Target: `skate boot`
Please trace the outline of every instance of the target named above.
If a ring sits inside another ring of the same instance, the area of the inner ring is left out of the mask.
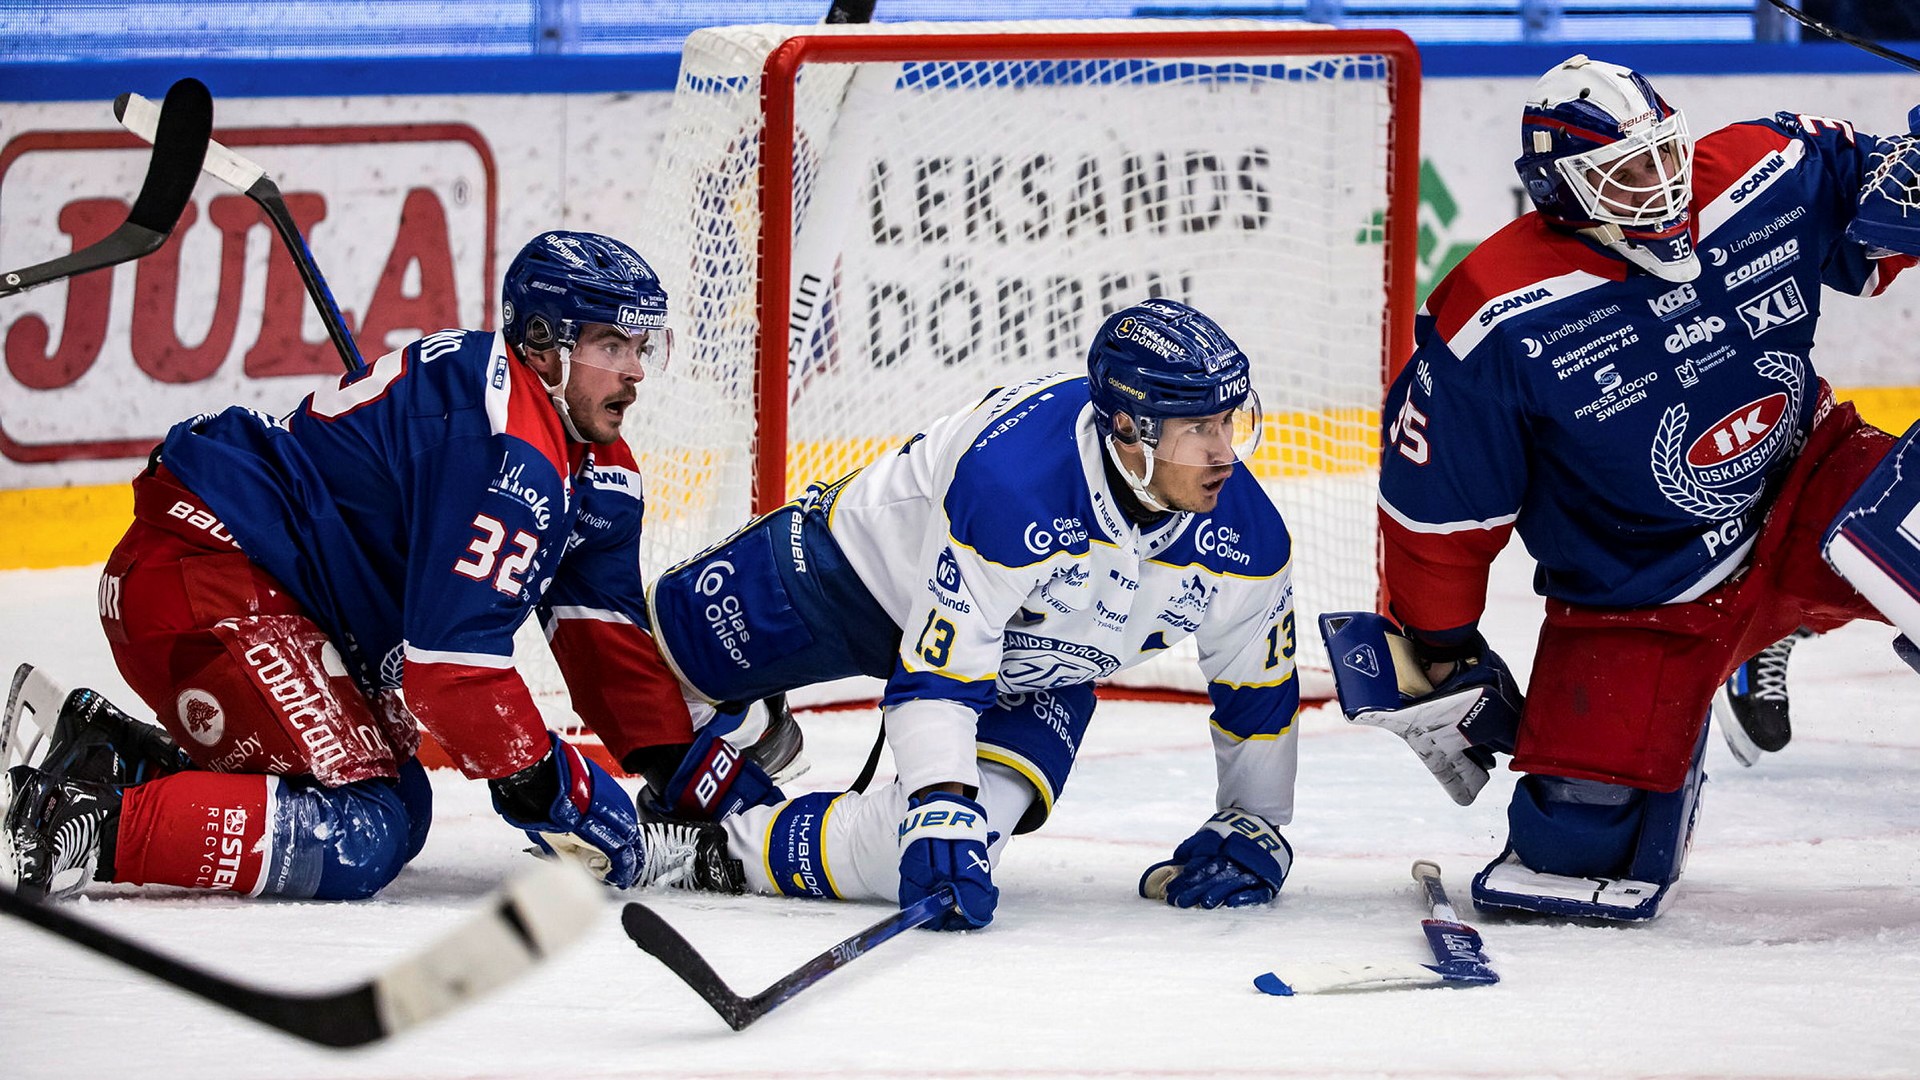
[[[726,832],[722,826],[712,823],[667,819],[642,807],[641,812],[641,832],[645,860],[634,887],[653,885],[735,894],[745,890],[744,870],[741,862],[728,854]]]
[[[190,761],[160,727],[133,719],[93,690],[83,688],[68,692],[32,665],[24,664],[16,671],[4,714],[0,712],[0,767],[29,764],[61,778],[118,784],[135,784],[190,767]]]
[[[38,900],[75,893],[92,881],[111,881],[121,802],[120,789],[112,784],[72,778],[23,765],[7,770],[6,779],[7,806],[0,832],[0,876],[22,897]]]
[[[1715,696],[1714,710],[1730,749],[1743,765],[1752,766],[1763,752],[1777,752],[1789,744],[1791,733],[1787,679],[1787,666],[1793,647],[1813,634],[1799,629],[1740,665]]]

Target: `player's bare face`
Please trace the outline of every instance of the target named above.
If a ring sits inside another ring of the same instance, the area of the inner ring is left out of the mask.
[[[637,386],[645,377],[642,355],[645,334],[629,336],[606,324],[589,324],[580,334],[573,351],[565,395],[571,420],[582,436],[594,444],[608,444],[618,439],[626,412],[637,398]]]
[[[1189,465],[1176,462],[1157,462],[1147,488],[1162,503],[1172,510],[1197,513],[1210,512],[1217,506],[1222,489],[1232,473],[1232,458],[1225,463],[1216,465]]]

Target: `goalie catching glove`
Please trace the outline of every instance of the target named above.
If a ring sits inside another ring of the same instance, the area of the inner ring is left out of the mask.
[[[1162,900],[1178,908],[1239,907],[1270,902],[1276,897],[1292,864],[1292,849],[1275,827],[1261,816],[1232,807],[1220,811],[1175,850],[1171,859],[1149,866],[1138,886],[1141,897]]]
[[[1458,805],[1470,805],[1488,780],[1496,752],[1512,753],[1524,700],[1508,667],[1477,635],[1463,656],[1420,656],[1419,649],[1389,618],[1370,612],[1339,612],[1320,615],[1319,627],[1333,665],[1336,693],[1348,721],[1391,730],[1406,741]],[[1455,660],[1454,670],[1437,686],[1428,682],[1423,663]]]
[[[1848,238],[1867,247],[1872,258],[1888,254],[1920,256],[1920,136],[1920,106],[1909,111],[1908,124],[1913,134],[1883,138],[1869,156],[1866,173],[1862,179],[1856,214],[1845,231]]]

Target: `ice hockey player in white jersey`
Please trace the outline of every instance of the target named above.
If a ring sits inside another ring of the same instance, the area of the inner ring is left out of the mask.
[[[655,843],[644,879],[806,897],[897,899],[904,907],[946,887],[958,897],[940,928],[984,927],[998,902],[990,870],[1007,838],[1041,827],[1062,792],[1095,706],[1093,682],[1193,637],[1209,684],[1218,778],[1211,817],[1141,878],[1140,894],[1184,907],[1236,906],[1273,900],[1292,862],[1279,828],[1292,818],[1297,709],[1289,536],[1275,507],[1243,462],[1261,432],[1248,358],[1213,320],[1183,304],[1154,298],[1111,315],[1092,340],[1086,375],[1059,374],[989,391],[972,409],[937,420],[886,458],[776,511],[662,576],[649,595],[657,642],[689,690],[703,702],[747,701],[858,672],[887,679],[882,712],[899,779],[867,791],[823,791],[786,799],[750,761],[704,739],[656,799],[677,817],[722,817],[722,824],[687,824],[679,849]]]
[[[1655,915],[1682,869],[1697,809],[1710,700],[1738,665],[1802,627],[1820,633],[1857,619],[1892,621],[1920,635],[1920,549],[1894,533],[1920,492],[1901,460],[1916,433],[1895,440],[1834,397],[1813,366],[1823,287],[1875,296],[1920,253],[1920,139],[1872,136],[1843,121],[1783,112],[1691,138],[1684,120],[1638,72],[1578,55],[1545,74],[1526,98],[1517,168],[1536,209],[1487,239],[1433,291],[1416,325],[1417,350],[1387,394],[1380,493],[1384,575],[1392,610],[1422,667],[1403,694],[1390,673],[1378,697],[1335,659],[1348,714],[1404,733],[1458,801],[1471,802],[1499,750],[1523,775],[1509,806],[1507,848],[1472,884],[1478,905],[1566,915],[1645,920]],[[1534,558],[1547,609],[1524,707],[1504,666],[1478,631],[1491,561],[1515,531]],[[1335,658],[1373,646],[1374,616],[1355,612],[1328,636]],[[1844,567],[1833,534],[1874,568]]]

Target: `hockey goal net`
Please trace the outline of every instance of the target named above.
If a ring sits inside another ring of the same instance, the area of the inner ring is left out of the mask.
[[[670,130],[635,241],[669,287],[679,339],[670,371],[649,377],[627,429],[649,490],[643,560],[650,578],[769,508],[890,452],[934,417],[967,407],[993,385],[1084,365],[1086,341],[1109,312],[1154,294],[1187,301],[1215,318],[1250,354],[1267,426],[1253,466],[1293,531],[1300,661],[1323,695],[1326,664],[1312,616],[1376,603],[1374,500],[1380,404],[1391,363],[1411,350],[1419,60],[1404,35],[1252,21],[1093,20],[1066,22],[723,27],[695,32],[685,45]],[[1134,676],[1133,684],[1198,690],[1191,651]]]

